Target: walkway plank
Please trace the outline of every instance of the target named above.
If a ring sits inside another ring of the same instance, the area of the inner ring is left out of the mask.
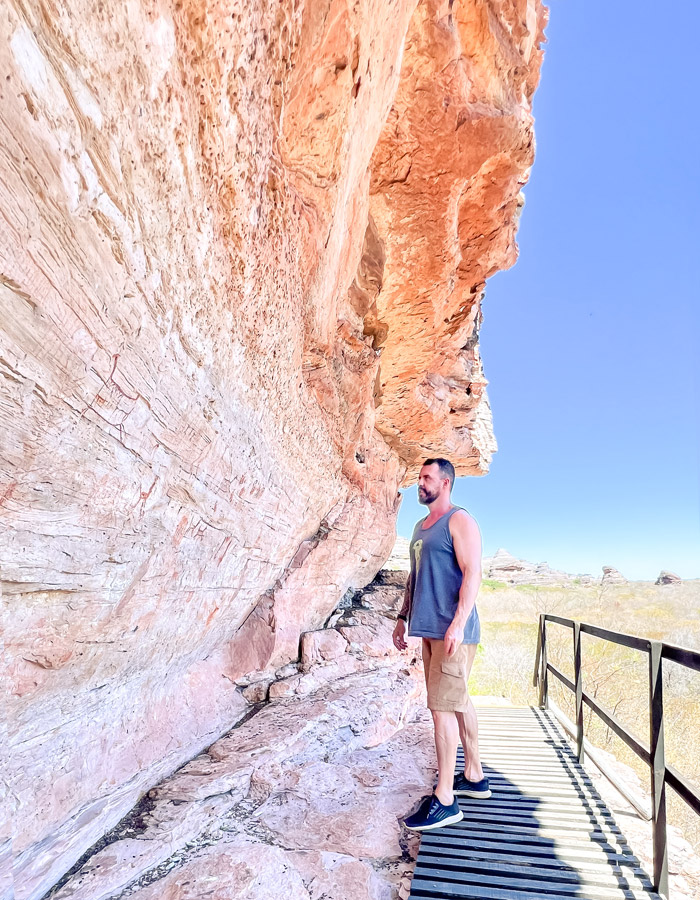
[[[422,835],[409,900],[608,900],[660,900],[646,872],[631,850],[620,827],[583,768],[579,764],[559,726],[549,713],[538,708],[504,708],[478,709],[482,758],[493,794],[489,800],[458,798],[465,818],[457,824]],[[461,747],[458,754],[458,768],[464,764]]]

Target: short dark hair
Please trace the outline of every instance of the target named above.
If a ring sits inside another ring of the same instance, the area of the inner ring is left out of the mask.
[[[452,489],[455,479],[455,470],[453,464],[448,460],[444,458],[431,458],[424,461],[423,465],[437,464],[442,478],[448,477],[450,481],[450,490]]]

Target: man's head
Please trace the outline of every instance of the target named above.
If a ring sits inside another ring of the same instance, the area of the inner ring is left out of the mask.
[[[420,472],[418,484],[418,501],[425,505],[433,503],[444,493],[449,497],[455,478],[454,466],[445,458],[432,458],[425,460]]]

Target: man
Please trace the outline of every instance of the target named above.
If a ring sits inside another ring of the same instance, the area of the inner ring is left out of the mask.
[[[426,798],[416,813],[405,820],[406,827],[416,831],[430,830],[452,824],[464,818],[454,795],[488,798],[491,793],[479,759],[477,716],[468,692],[468,680],[480,637],[480,624],[475,602],[481,581],[481,540],[478,525],[465,509],[452,505],[450,496],[455,477],[454,467],[447,459],[426,459],[421,469],[418,484],[418,500],[429,508],[429,514],[415,526],[410,545],[411,569],[402,608],[392,637],[397,649],[406,649],[405,629],[408,620],[408,635],[422,637],[422,652],[429,708],[432,712],[439,776],[433,795]],[[455,774],[457,748],[460,738],[464,751],[464,772]]]

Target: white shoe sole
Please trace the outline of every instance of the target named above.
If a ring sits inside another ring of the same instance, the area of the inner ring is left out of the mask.
[[[463,796],[472,798],[477,799],[487,799],[491,797],[492,793],[490,789],[489,790],[480,792],[467,790],[453,790],[454,796]]]
[[[459,813],[454,815],[434,824],[421,826],[409,826],[404,823],[407,829],[418,832],[432,830],[448,826],[449,825],[457,823],[463,819],[463,813],[460,809]]]

